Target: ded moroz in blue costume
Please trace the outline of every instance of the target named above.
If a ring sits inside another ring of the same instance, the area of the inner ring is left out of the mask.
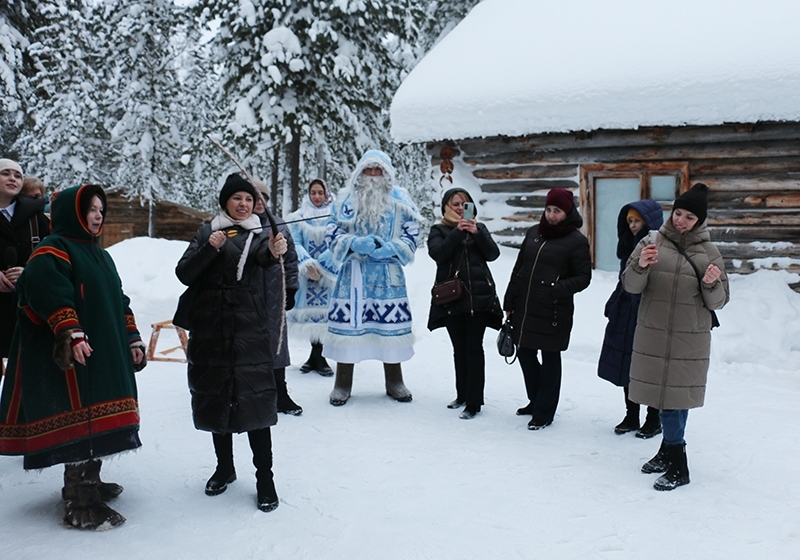
[[[412,318],[403,268],[413,260],[417,246],[419,214],[407,191],[394,184],[394,169],[388,155],[378,150],[370,150],[362,156],[350,180],[348,189],[340,193],[340,201],[334,205],[327,227],[327,239],[334,263],[340,267],[336,283],[331,293],[324,356],[337,361],[336,382],[329,401],[335,406],[344,405],[351,395],[353,365],[366,359],[383,361],[387,394],[398,401],[407,402],[413,398],[403,381],[400,363],[413,357]]]

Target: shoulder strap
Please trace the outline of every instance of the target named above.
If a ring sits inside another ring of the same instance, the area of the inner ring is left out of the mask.
[[[40,242],[38,221],[36,213],[30,217],[29,222],[31,234],[31,250],[35,249],[39,242]]]
[[[702,278],[696,265],[681,246],[673,240],[671,238],[670,241],[676,248],[686,259],[693,269],[697,278],[703,306],[707,308],[702,297],[703,288],[702,283]],[[715,310],[709,309],[712,316],[712,329],[717,326],[719,326],[719,322],[716,315]]]

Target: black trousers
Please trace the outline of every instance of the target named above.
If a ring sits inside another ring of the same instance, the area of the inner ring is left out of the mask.
[[[457,401],[465,402],[468,407],[479,407],[484,404],[485,368],[485,357],[483,347],[483,340],[488,320],[482,315],[459,314],[445,319],[445,325],[453,347],[454,362],[455,368]]]
[[[560,352],[541,351],[541,364],[538,358],[539,350],[527,348],[518,348],[517,355],[523,374],[527,395],[533,410],[533,421],[538,424],[542,424],[552,422],[556,411],[559,399],[562,369]]]

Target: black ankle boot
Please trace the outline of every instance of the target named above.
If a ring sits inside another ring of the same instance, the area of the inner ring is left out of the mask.
[[[321,342],[317,345],[319,346],[318,353],[316,360],[316,366],[315,368],[318,374],[324,377],[328,377],[333,376],[334,372],[322,354],[323,350],[323,346]]]
[[[269,427],[248,432],[248,436],[253,454],[253,463],[256,468],[257,492],[257,508],[265,513],[271,511],[280,506],[274,483],[272,468],[273,462],[271,444],[271,432]]]
[[[647,474],[666,472],[670,464],[670,459],[667,453],[664,441],[662,440],[660,447],[656,455],[647,462],[641,467],[641,472]]]
[[[214,473],[207,482],[205,488],[205,494],[209,496],[215,496],[221,494],[226,491],[228,485],[236,480],[236,475],[235,471],[223,470],[218,466]]]
[[[658,408],[647,407],[647,415],[644,423],[641,428],[637,431],[636,436],[638,438],[645,439],[649,439],[657,435],[662,433],[662,429],[660,421]]]
[[[215,472],[207,482],[205,488],[206,495],[211,496],[218,495],[226,491],[227,485],[236,480],[236,476],[233,459],[233,438],[232,434],[221,434],[211,433],[217,460],[217,466]]]
[[[638,430],[640,428],[639,415],[639,404],[633,402],[628,399],[628,389],[626,386],[624,391],[626,407],[626,415],[622,422],[615,427],[615,433],[619,435]]]
[[[288,393],[288,390],[285,379],[285,368],[275,368],[274,373],[276,382],[277,398],[277,411],[281,413],[298,416],[302,414],[303,410],[299,405],[292,400]]]
[[[309,373],[315,369],[315,355],[314,344],[312,344],[312,349],[308,359],[306,361],[299,369],[301,373]]]
[[[665,445],[670,464],[665,474],[658,478],[653,485],[655,489],[661,491],[670,491],[680,486],[686,485],[690,483],[687,459],[685,449],[685,444]]]

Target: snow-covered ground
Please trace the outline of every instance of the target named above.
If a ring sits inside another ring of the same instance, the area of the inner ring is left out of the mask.
[[[105,463],[104,478],[124,484],[125,493],[111,505],[128,518],[122,527],[100,534],[62,527],[61,466],[37,472],[23,472],[21,458],[0,457],[0,559],[138,558],[446,559],[474,558],[731,559],[795,559],[800,557],[800,450],[796,411],[800,395],[800,296],[786,287],[797,275],[768,271],[731,278],[732,302],[718,314],[723,327],[715,331],[706,407],[690,412],[687,436],[691,484],[666,494],[652,490],[653,475],[639,474],[639,466],[656,452],[658,441],[613,434],[613,426],[624,416],[623,391],[596,377],[596,364],[605,325],[601,310],[616,281],[612,273],[596,273],[590,287],[576,298],[577,314],[570,349],[565,353],[562,398],[554,424],[543,431],[531,432],[513,411],[526,402],[519,365],[506,366],[494,349],[494,331],[487,332],[486,404],[476,420],[464,421],[444,405],[454,397],[451,350],[445,330],[429,333],[425,327],[434,266],[423,250],[407,269],[418,338],[415,357],[403,367],[414,401],[403,405],[384,396],[380,363],[358,364],[352,400],[339,409],[326,402],[333,380],[297,371],[309,352],[306,340],[289,341],[295,364],[286,372],[292,396],[305,410],[301,417],[282,416],[273,431],[276,482],[282,505],[267,515],[255,509],[255,481],[246,435],[234,438],[238,480],[221,496],[206,497],[202,488],[215,467],[210,435],[193,429],[184,364],[156,362],[139,374],[142,449]],[[187,243],[136,238],[110,248],[146,338],[150,323],[171,318],[181,288],[172,271]],[[506,282],[517,251],[506,249],[491,269],[502,287]],[[165,333],[160,348],[177,345]]]

